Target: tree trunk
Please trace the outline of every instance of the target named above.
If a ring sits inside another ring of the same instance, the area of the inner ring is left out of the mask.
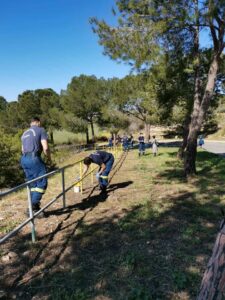
[[[202,280],[199,294],[196,300],[220,300],[225,299],[225,221],[223,221],[220,231],[217,236],[216,241],[214,245],[213,252],[208,264]]]
[[[91,126],[92,140],[93,145],[95,142],[94,126],[92,118],[90,122]]]
[[[187,149],[185,155],[185,165],[184,163],[185,174],[188,176],[196,173],[195,163],[197,148],[197,135],[201,128],[203,122],[211,100],[212,98],[215,85],[215,82],[218,70],[219,62],[219,56],[215,55],[213,60],[210,66],[207,83],[204,94],[201,104],[200,105],[198,87],[200,79],[196,78],[196,88],[195,93],[194,108],[192,116],[191,121],[187,143]]]
[[[187,176],[196,174],[196,163],[197,145],[197,132],[194,130],[190,131],[189,132],[189,136],[187,141],[187,145],[185,155],[185,175]]]
[[[183,126],[183,138],[182,143],[178,151],[177,156],[179,159],[183,159],[184,157],[184,153],[186,149],[187,145],[187,141],[189,133],[189,127],[191,119],[190,116],[187,116]]]
[[[147,142],[148,143],[150,139],[150,129],[151,125],[145,122],[144,127],[145,125],[145,142]]]
[[[188,131],[186,146],[184,166],[186,176],[196,174],[196,168],[195,161],[196,163],[197,143],[197,139],[199,128],[196,126],[201,104],[200,81],[200,63],[199,40],[199,23],[198,4],[198,0],[195,0],[195,8],[196,24],[194,34],[194,50],[195,72],[195,76],[194,99],[193,110]]]
[[[89,135],[88,126],[85,133],[86,133],[86,143],[89,144]]]
[[[52,129],[50,132],[50,141],[54,146],[54,137]]]

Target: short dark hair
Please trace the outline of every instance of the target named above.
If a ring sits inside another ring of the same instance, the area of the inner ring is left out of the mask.
[[[40,122],[40,118],[36,116],[35,116],[31,118],[31,122]]]
[[[84,159],[84,163],[85,165],[89,165],[93,162],[91,158],[89,157],[85,157]]]

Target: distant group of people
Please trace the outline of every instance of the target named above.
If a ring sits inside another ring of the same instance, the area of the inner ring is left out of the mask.
[[[125,134],[121,137],[118,134],[115,141],[115,145],[122,144],[123,150],[126,151],[134,148],[134,138],[132,134],[129,135]],[[140,133],[137,139],[138,143],[138,152],[139,156],[144,155],[146,146],[145,139],[143,133]],[[156,156],[158,151],[158,143],[154,134],[151,141],[152,147],[152,152],[154,156]],[[109,137],[108,142],[108,147],[113,147],[114,143],[113,138],[111,137]]]
[[[144,155],[145,155],[145,141],[143,133],[140,133],[139,138],[138,136],[139,148],[139,156]],[[157,142],[156,138],[154,134],[151,141],[152,148],[152,152],[154,156],[156,156],[158,152],[158,140]]]
[[[134,140],[133,135],[126,136],[128,135],[124,134],[122,138],[118,135],[117,136],[115,140],[115,142],[114,142],[112,137],[109,137],[108,142],[108,147],[113,147],[114,143],[117,145],[122,143],[123,149],[124,150],[132,149],[133,148]]]

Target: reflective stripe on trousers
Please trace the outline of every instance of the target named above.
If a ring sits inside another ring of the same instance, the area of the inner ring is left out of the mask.
[[[45,189],[37,188],[31,188],[31,192],[38,192],[44,194],[46,190]]]

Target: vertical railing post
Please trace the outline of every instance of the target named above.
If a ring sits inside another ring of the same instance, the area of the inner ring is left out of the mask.
[[[35,224],[34,222],[33,215],[32,203],[31,198],[31,192],[29,186],[27,186],[27,192],[28,200],[29,214],[30,218],[32,218],[30,222],[31,230],[32,242],[35,242],[36,240]]]
[[[66,204],[65,189],[65,170],[63,167],[62,172],[62,187],[63,197],[62,195],[63,199],[63,208],[66,208]]]
[[[92,186],[94,183],[94,178],[93,169],[93,165],[91,163],[91,178]]]
[[[80,179],[82,179],[83,172],[82,163],[81,161],[80,163]],[[83,180],[81,180],[80,183],[81,195],[83,191]]]

